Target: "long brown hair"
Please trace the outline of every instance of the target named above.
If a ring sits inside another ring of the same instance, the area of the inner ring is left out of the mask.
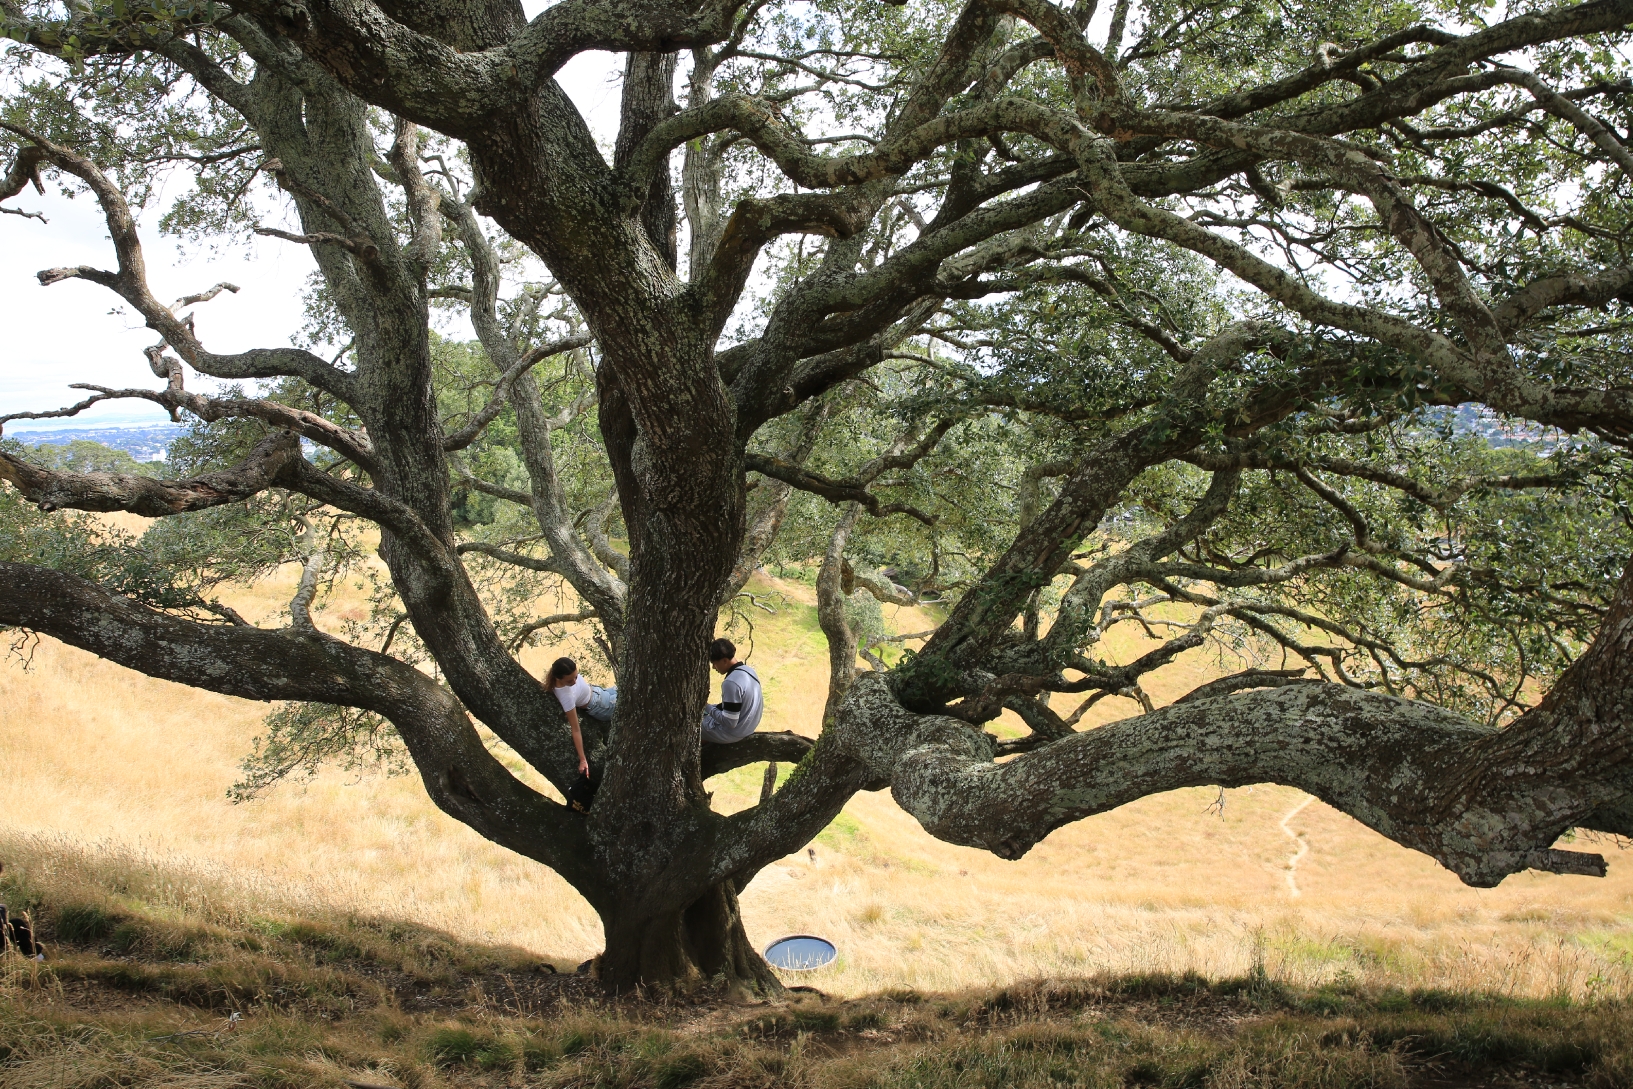
[[[548,687],[552,690],[560,686],[558,682],[574,674],[578,667],[573,659],[565,657],[560,657],[552,664],[548,672]]]

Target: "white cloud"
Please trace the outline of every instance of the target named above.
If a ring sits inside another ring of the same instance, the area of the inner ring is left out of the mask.
[[[112,269],[116,263],[101,211],[88,193],[66,199],[49,175],[45,196],[30,189],[5,203],[8,208],[43,212],[48,222],[8,215],[0,216],[0,324],[5,330],[0,366],[0,414],[59,409],[88,395],[68,388],[75,381],[120,388],[160,388],[141,352],[158,340],[111,291],[86,281],[70,280],[42,288],[34,275],[44,268],[83,265]],[[305,247],[267,237],[211,253],[192,248],[186,253],[156,229],[162,206],[141,215],[140,227],[151,286],[160,299],[175,299],[227,280],[242,288],[236,295],[225,293],[196,308],[198,333],[208,349],[221,353],[289,344],[302,323],[301,290],[314,264]],[[620,55],[598,52],[578,55],[557,77],[609,154],[616,133],[623,62]],[[73,418],[8,422],[7,435],[30,430],[158,424],[169,419],[159,407],[136,400],[102,403]],[[190,376],[190,387],[202,390],[213,384]],[[268,208],[270,222],[281,218]]]
[[[112,291],[84,280],[68,280],[43,288],[34,275],[44,268],[83,265],[111,269],[117,264],[100,209],[86,193],[68,200],[49,182],[46,196],[28,190],[7,206],[44,212],[49,223],[12,216],[0,217],[0,313],[7,331],[4,357],[0,359],[0,413],[57,409],[87,396],[66,387],[75,381],[119,388],[160,388],[141,351],[158,340]],[[314,265],[304,247],[271,239],[258,239],[248,247],[229,247],[217,254],[180,252],[174,240],[160,236],[155,224],[159,214],[151,211],[140,218],[150,285],[161,298],[174,299],[228,280],[242,288],[236,295],[224,292],[196,309],[198,331],[205,344],[217,353],[287,344],[301,322],[300,286]],[[16,421],[6,425],[7,434],[32,429],[164,422],[167,418],[160,408],[132,400],[99,404],[72,420]]]

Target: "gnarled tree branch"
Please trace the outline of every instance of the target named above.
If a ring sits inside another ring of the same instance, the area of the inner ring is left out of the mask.
[[[239,466],[184,480],[163,480],[146,476],[110,473],[81,473],[42,469],[0,450],[0,476],[44,511],[71,509],[90,511],[126,511],[150,518],[164,517],[245,499],[276,485],[292,485],[295,467],[301,460],[298,440],[291,434],[280,431],[262,440]]]

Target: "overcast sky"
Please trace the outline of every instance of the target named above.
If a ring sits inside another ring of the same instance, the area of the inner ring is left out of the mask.
[[[108,289],[77,279],[42,288],[34,274],[45,268],[84,265],[113,269],[116,263],[100,209],[88,194],[65,200],[49,180],[45,197],[28,189],[5,206],[44,213],[49,222],[0,214],[0,326],[6,330],[0,350],[0,413],[49,410],[73,404],[88,394],[67,388],[74,381],[120,388],[160,388],[141,352],[157,339],[131,312],[109,313],[123,302]],[[175,240],[161,236],[155,226],[164,208],[156,206],[143,213],[141,234],[153,292],[167,302],[227,280],[243,289],[236,295],[225,293],[196,308],[198,333],[208,349],[220,353],[288,344],[302,323],[301,288],[314,265],[306,246],[260,237],[250,247],[233,246],[218,253],[180,251]],[[622,58],[605,52],[576,56],[557,77],[609,147],[616,129]],[[73,418],[10,422],[4,426],[8,436],[32,430],[135,426],[168,423],[168,416],[155,405],[139,401],[103,402]],[[186,182],[179,174],[170,181],[174,192]]]
[[[29,189],[6,206],[45,213],[50,223],[0,214],[0,325],[6,332],[0,351],[0,414],[55,409],[75,403],[87,394],[66,388],[74,381],[119,388],[159,388],[140,351],[157,338],[128,312],[109,314],[122,301],[105,288],[73,279],[43,289],[34,277],[40,269],[81,264],[113,268],[114,258],[99,209],[87,194],[67,201],[53,191],[42,197]],[[210,350],[224,352],[289,344],[302,323],[301,288],[314,265],[306,246],[260,237],[249,247],[233,245],[220,253],[180,252],[175,240],[161,237],[154,226],[164,209],[156,206],[141,217],[152,290],[163,300],[177,299],[226,280],[243,288],[236,296],[224,293],[196,309],[199,336]],[[611,148],[616,132],[623,61],[621,55],[595,52],[578,55],[556,77],[581,110],[605,150]],[[157,406],[137,401],[104,402],[73,418],[13,422],[4,426],[7,435],[32,430],[153,425],[169,421]],[[1104,43],[1113,4],[1102,4],[1087,32],[1091,41]],[[523,0],[529,18],[544,8],[544,0]],[[190,388],[204,390],[210,385],[189,375]],[[1129,40],[1139,32],[1138,18],[1128,31]],[[276,219],[280,210],[268,207],[268,219]],[[186,184],[179,173],[172,185]]]

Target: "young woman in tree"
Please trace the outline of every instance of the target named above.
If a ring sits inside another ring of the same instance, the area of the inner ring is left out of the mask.
[[[588,776],[589,768],[579,720],[580,713],[610,723],[617,700],[617,687],[604,688],[590,684],[580,676],[576,663],[572,658],[560,657],[552,664],[546,678],[546,686],[561,704],[570,727],[580,775]]]

